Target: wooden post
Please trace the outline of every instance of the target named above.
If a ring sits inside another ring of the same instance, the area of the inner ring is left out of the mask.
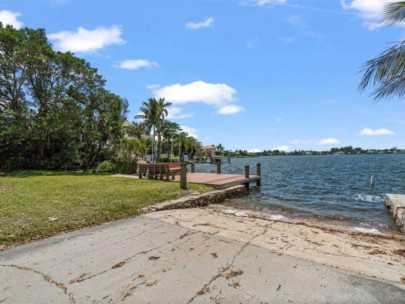
[[[217,171],[216,169],[217,173],[217,174],[221,174],[221,163],[217,163]]]
[[[259,186],[261,186],[261,164],[259,163],[257,163],[256,172],[258,173],[256,173],[260,178],[256,181],[256,185]]]
[[[169,165],[166,165],[165,168],[166,178],[166,182],[170,181],[169,180],[170,171],[169,173],[170,170],[169,169]]]
[[[193,163],[191,163],[191,173],[194,173],[195,171],[195,164]]]
[[[249,173],[249,165],[245,165],[245,178],[248,179],[250,174]]]
[[[180,179],[180,187],[181,189],[186,190],[187,188],[187,164],[183,163],[181,164]]]
[[[138,175],[139,179],[142,179],[142,173],[140,169],[140,165],[138,163]]]

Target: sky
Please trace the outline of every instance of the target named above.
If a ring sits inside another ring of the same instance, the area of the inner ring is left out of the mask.
[[[400,26],[383,27],[381,23],[381,14],[386,0],[187,0],[180,1],[164,0],[79,0],[0,0],[0,21],[15,27],[44,28],[55,50],[70,51],[87,61],[107,79],[106,88],[129,101],[128,120],[133,121],[142,103],[150,98],[164,98],[173,104],[169,110],[169,119],[178,123],[186,132],[195,137],[204,145],[219,144],[230,150],[240,149],[252,151],[269,150],[328,150],[333,147],[351,146],[366,148],[405,148],[405,133],[404,100],[393,98],[376,102],[371,95],[372,88],[362,92],[358,89],[363,63],[377,56],[396,41],[405,39],[405,28]]]

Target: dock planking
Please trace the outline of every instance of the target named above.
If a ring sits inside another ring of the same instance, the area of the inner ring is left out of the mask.
[[[261,180],[261,176],[257,175],[250,175],[247,179],[244,175],[232,174],[226,174],[204,173],[193,173],[187,172],[187,183],[195,183],[207,185],[211,185],[217,189],[223,189],[238,185],[245,185],[249,186],[249,183],[253,182],[257,182]],[[180,181],[180,176],[176,176],[174,181]]]

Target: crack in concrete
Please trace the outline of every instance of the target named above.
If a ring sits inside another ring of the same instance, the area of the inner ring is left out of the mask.
[[[128,297],[132,295],[133,291],[135,291],[138,287],[142,285],[146,285],[147,281],[146,280],[132,286],[130,285],[126,286],[126,290],[121,293],[122,297],[121,295],[120,301],[122,301],[126,299]]]
[[[59,289],[63,291],[64,294],[68,296],[70,304],[74,304],[75,300],[72,293],[69,293],[67,288],[64,284],[53,279],[53,278],[46,274],[42,272],[35,269],[17,265],[13,264],[3,265],[5,264],[0,264],[1,267],[6,267],[19,269],[19,270],[32,272],[38,275],[43,278],[43,280],[54,285]]]
[[[165,243],[161,245],[148,250],[139,252],[117,263],[116,263],[109,268],[89,276],[83,276],[83,274],[80,276],[73,279],[69,281],[69,284],[80,283],[101,275],[106,273],[110,271],[123,266],[131,260],[138,256],[138,255],[145,254],[149,253],[155,250],[162,248],[166,246],[170,246],[172,242],[168,243]],[[179,240],[192,235],[199,233],[198,231],[194,232],[190,231],[187,232],[190,232],[186,235],[182,235],[178,238]],[[177,245],[180,246],[188,241],[187,239],[186,241],[180,244]]]
[[[210,285],[227,272],[232,267],[235,262],[236,258],[244,251],[246,247],[250,245],[253,240],[258,237],[265,234],[268,230],[270,226],[266,225],[263,232],[258,234],[254,235],[250,240],[243,244],[239,251],[234,255],[230,263],[222,267],[221,268],[220,272],[213,276],[208,283],[206,283],[192,298],[191,297],[187,303],[188,304],[192,303],[197,297],[202,295],[209,291],[209,289]]]

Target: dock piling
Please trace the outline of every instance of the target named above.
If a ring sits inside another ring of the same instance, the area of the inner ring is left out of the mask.
[[[217,171],[216,169],[217,173],[217,174],[221,174],[221,163],[217,163],[217,169],[216,167]]]
[[[193,163],[191,163],[191,173],[194,173],[195,171],[195,164]]]
[[[257,174],[260,178],[260,179],[257,180],[256,183],[257,186],[261,186],[261,167],[261,163],[257,163],[256,170],[256,176]]]
[[[181,164],[180,177],[180,188],[184,190],[188,189],[187,188],[187,164],[183,163]]]
[[[249,171],[249,165],[245,165],[244,170],[245,168],[245,178],[248,179],[249,179],[250,174]]]

